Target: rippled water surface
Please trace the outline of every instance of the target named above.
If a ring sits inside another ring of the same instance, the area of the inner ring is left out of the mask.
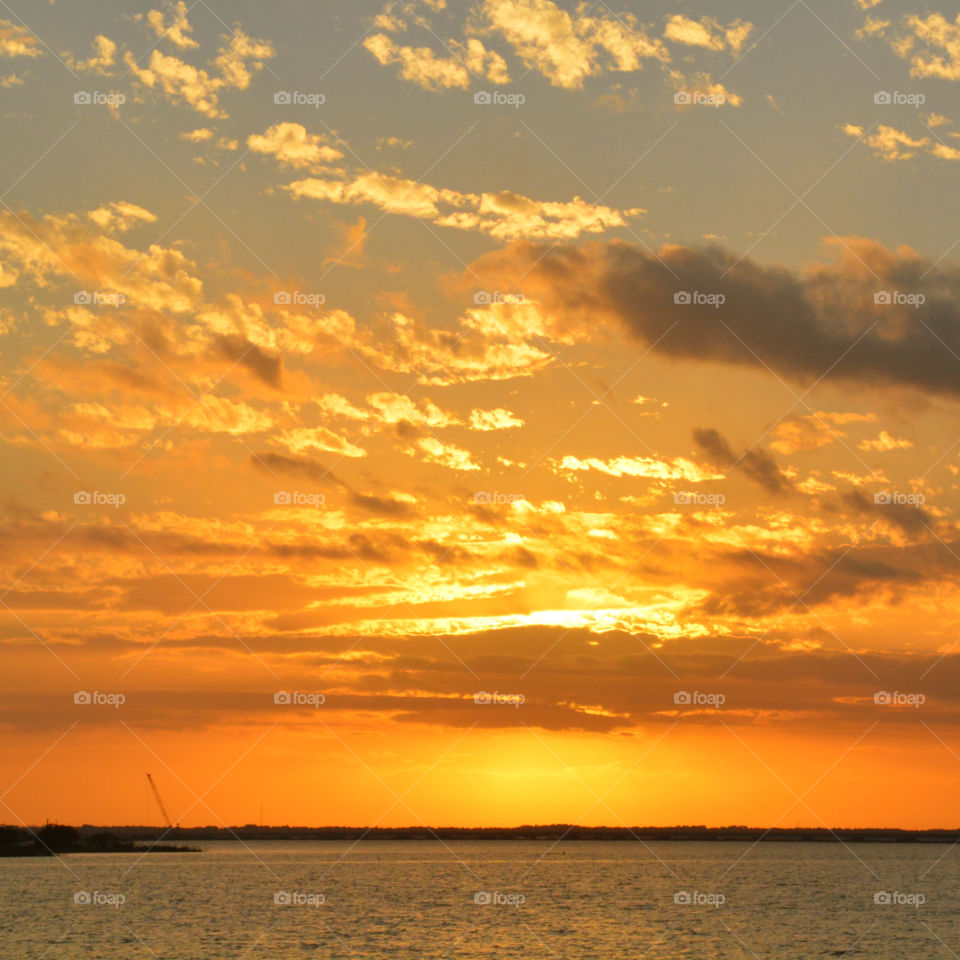
[[[73,855],[56,859],[0,860],[0,958],[158,958],[162,960],[202,960],[228,958],[592,958],[770,958],[863,957],[913,960],[960,955],[960,858],[949,846],[933,845],[741,843],[511,842],[365,841],[359,844],[301,842],[207,843],[201,853],[153,855]]]

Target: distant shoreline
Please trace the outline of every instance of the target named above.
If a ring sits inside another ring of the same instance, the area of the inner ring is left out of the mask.
[[[509,828],[489,827],[309,827],[290,826],[270,827],[247,824],[233,827],[164,828],[143,826],[99,826],[85,825],[77,828],[81,839],[106,832],[127,842],[265,840],[303,841],[408,840],[485,841],[497,840],[570,842],[579,841],[710,841],[865,843],[960,843],[960,829],[938,829],[918,830],[891,828],[772,828],[737,826],[713,827],[698,826],[644,827],[586,827],[563,824],[545,825],[527,825]]]

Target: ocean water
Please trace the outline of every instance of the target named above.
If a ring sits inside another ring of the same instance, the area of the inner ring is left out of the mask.
[[[777,958],[861,957],[917,960],[960,956],[960,853],[947,845],[925,845],[687,842],[530,842],[496,841],[301,842],[201,843],[202,853],[70,855],[59,859],[0,859],[0,958],[208,960],[328,958],[588,958],[594,960],[637,958]]]

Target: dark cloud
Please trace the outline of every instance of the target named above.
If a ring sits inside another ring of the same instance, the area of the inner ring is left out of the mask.
[[[362,510],[380,516],[398,519],[405,519],[417,516],[417,512],[414,506],[408,502],[392,498],[360,493],[347,483],[339,478],[329,469],[315,461],[267,452],[251,454],[250,462],[256,467],[272,474],[280,473],[334,486],[346,492],[351,502]]]
[[[276,389],[280,389],[283,370],[283,356],[272,356],[239,335],[220,335],[215,338],[214,345],[220,355],[242,366],[263,382]]]
[[[750,449],[737,456],[723,436],[714,429],[695,429],[694,438],[697,443],[716,463],[719,468],[725,471],[738,469],[772,494],[785,494],[793,491],[794,487],[770,455],[762,450]]]
[[[842,501],[856,513],[873,519],[884,520],[893,524],[908,533],[915,534],[931,529],[936,521],[921,505],[910,505],[903,503],[877,503],[855,490],[844,495]]]
[[[786,649],[789,637],[778,643],[744,636],[680,637],[659,646],[651,635],[544,627],[522,627],[455,635],[248,637],[247,643],[270,661],[278,676],[252,691],[247,677],[213,685],[208,670],[176,689],[133,686],[133,678],[118,687],[103,688],[126,695],[121,708],[75,706],[72,692],[88,687],[63,676],[54,692],[10,692],[0,704],[0,726],[20,730],[63,730],[71,723],[119,728],[121,721],[134,726],[198,729],[249,724],[258,728],[274,721],[294,725],[336,722],[358,711],[390,721],[442,727],[538,727],[548,729],[624,730],[666,725],[729,722],[767,726],[772,722],[802,730],[830,731],[847,722],[862,731],[876,721],[927,737],[921,721],[936,729],[960,728],[960,654],[854,652],[835,649]],[[281,707],[273,702],[277,689],[324,693],[327,701],[319,708]],[[170,638],[170,646],[236,650],[236,637]],[[920,709],[875,702],[875,694],[896,692],[924,696]],[[723,695],[720,711],[674,700],[679,692]],[[475,702],[475,695],[483,691],[524,697],[521,706]],[[113,652],[126,657],[139,645],[117,648],[115,637]],[[21,654],[0,644],[0,660]],[[365,654],[349,659],[343,655],[351,650]],[[335,682],[328,674],[336,664]]]
[[[776,265],[765,266],[716,245],[702,250],[678,246],[663,247],[658,257],[635,245],[619,241],[550,247],[522,242],[481,257],[472,268],[491,283],[508,283],[545,303],[552,322],[568,328],[595,329],[598,317],[621,323],[643,343],[656,345],[656,353],[671,357],[767,368],[792,379],[824,378],[877,385],[905,385],[936,393],[960,394],[960,269],[935,266],[904,248],[894,253],[874,242],[858,238],[832,239],[829,244],[841,253],[839,259],[798,273]],[[676,293],[722,294],[726,301],[720,306],[674,303]],[[924,295],[923,306],[874,303],[879,292]]]

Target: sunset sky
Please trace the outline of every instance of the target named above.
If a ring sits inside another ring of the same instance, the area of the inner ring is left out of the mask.
[[[159,823],[145,771],[183,825],[273,823],[395,825],[662,824],[956,827],[960,745],[960,16],[942,0],[797,0],[793,3],[530,0],[184,0],[0,3],[0,433],[4,466],[0,496],[0,823]]]

